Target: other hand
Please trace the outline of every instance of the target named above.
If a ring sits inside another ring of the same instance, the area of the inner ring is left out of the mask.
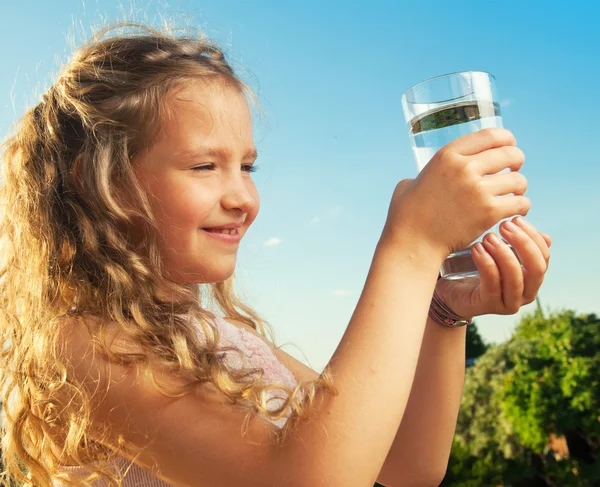
[[[518,254],[518,259],[506,243],[495,234],[491,233],[485,236],[482,243],[475,244],[472,248],[472,256],[479,272],[479,276],[455,281],[440,279],[435,288],[440,297],[457,315],[468,318],[486,314],[508,315],[517,313],[521,307],[534,301],[542,284],[549,264],[551,239],[548,235],[539,232],[522,217],[515,217],[510,222],[506,221],[500,225],[500,233]]]

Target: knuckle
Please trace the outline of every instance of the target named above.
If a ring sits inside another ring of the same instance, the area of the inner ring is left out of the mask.
[[[466,165],[465,160],[461,155],[455,152],[450,151],[449,149],[444,152],[445,163],[446,165],[457,168],[462,168]]]
[[[515,158],[514,147],[512,146],[502,146],[502,147],[498,149],[501,150],[505,159],[510,162],[512,162]]]
[[[487,128],[483,130],[484,134],[490,143],[495,144],[516,145],[516,140],[513,134],[509,130],[502,128]]]
[[[432,160],[432,162],[436,160],[439,161],[443,161],[443,165],[448,164],[449,161],[454,159],[455,154],[447,145],[439,149]]]
[[[515,146],[503,146],[503,150],[508,160],[515,163],[522,164],[525,159],[525,155],[522,150]]]
[[[435,155],[436,156],[439,158],[445,156],[449,151],[448,146],[451,144],[448,144],[438,149]]]
[[[519,214],[523,215],[523,216],[527,215],[531,207],[531,202],[528,197],[522,196],[520,198],[520,209]]]
[[[404,192],[410,185],[414,180],[412,179],[403,179],[397,183],[396,189],[400,191],[400,192]]]
[[[517,162],[518,162],[521,164],[525,161],[526,157],[525,153],[519,148],[515,146],[513,148],[516,152],[515,157]]]
[[[533,268],[531,271],[532,273],[533,274],[541,279],[546,271],[547,269],[547,262],[542,258]]]
[[[481,180],[477,163],[477,159],[471,159],[464,165],[464,169],[467,175],[476,181],[481,181]]]
[[[491,128],[485,128],[487,129],[483,129],[483,134],[487,139],[490,143],[494,143],[498,141],[500,138],[499,132],[497,132],[501,129]]]
[[[507,309],[509,314],[516,314],[520,309],[520,305],[516,303],[511,303],[508,307]]]
[[[517,190],[518,190],[520,194],[521,194],[525,193],[528,188],[528,181],[526,177],[520,173],[512,173],[515,174]]]
[[[529,264],[528,274],[533,281],[540,281],[543,279],[544,271],[542,265],[536,264]]]
[[[496,202],[494,198],[488,198],[483,201],[481,206],[483,213],[487,220],[491,220],[496,221],[496,218],[498,218],[498,210]]]
[[[516,146],[517,143],[514,135],[510,130],[502,128],[503,129],[499,129],[502,131],[502,136],[506,138],[511,146]]]

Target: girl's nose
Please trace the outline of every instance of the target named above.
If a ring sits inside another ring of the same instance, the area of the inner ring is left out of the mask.
[[[222,197],[222,206],[229,209],[239,208],[245,212],[249,212],[253,207],[255,203],[255,199],[252,182],[247,180],[248,178],[241,174],[239,177],[234,177],[228,178]]]

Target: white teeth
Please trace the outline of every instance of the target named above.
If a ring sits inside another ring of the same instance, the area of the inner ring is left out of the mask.
[[[216,229],[206,228],[205,230],[209,232],[215,233],[219,233],[226,234],[234,235],[237,233],[237,229],[236,228],[232,229],[224,229],[220,230]]]

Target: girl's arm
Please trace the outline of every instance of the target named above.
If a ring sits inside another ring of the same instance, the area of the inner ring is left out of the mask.
[[[455,329],[446,328],[428,319],[411,394],[401,423],[377,481],[387,487],[439,485],[445,476],[458,414],[464,382],[465,362],[466,326]],[[402,481],[408,473],[412,477]]]
[[[402,473],[413,472],[415,480],[411,485],[428,485],[418,480],[434,470],[438,485],[444,477],[450,452],[464,382],[466,333],[466,328],[448,329],[428,319],[411,395],[401,424],[381,472],[378,481],[391,487],[397,485]],[[513,251],[504,243],[495,244],[488,234],[473,257],[479,271],[479,279],[461,282],[439,281],[437,291],[444,294],[452,309],[460,311],[461,316],[476,316],[489,313],[513,314],[523,305],[533,302],[543,281],[550,257],[551,238],[539,232],[525,220],[517,218],[511,227],[506,221],[499,227],[504,237],[512,246]]]
[[[73,373],[87,382],[91,390],[112,384],[94,411],[96,423],[108,425],[115,436],[104,440],[109,444],[117,441],[120,434],[144,449],[135,461],[142,466],[155,467],[155,474],[174,486],[198,486],[220,485],[253,487],[277,486],[296,487],[371,487],[377,479],[404,414],[416,369],[430,300],[444,255],[420,244],[396,241],[392,244],[379,243],[363,292],[345,333],[330,362],[330,368],[340,395],[317,393],[315,414],[310,421],[300,422],[289,443],[280,449],[273,448],[271,431],[274,426],[259,417],[249,423],[246,437],[241,435],[246,414],[221,399],[205,387],[198,387],[196,392],[177,399],[163,397],[131,367],[105,362],[101,356],[90,353],[91,341],[82,327],[73,329],[68,348]],[[160,381],[178,380],[167,372],[158,371]],[[397,481],[401,483],[410,479],[400,471]]]
[[[384,464],[375,481],[388,487],[392,487],[402,482],[403,486],[413,485],[417,486],[438,485],[445,475],[457,418],[464,381],[465,361],[466,328],[451,329],[445,328],[428,319],[421,348],[415,377],[406,409],[402,420]],[[273,347],[274,354],[291,371],[298,380],[315,380],[319,374],[314,370],[283,351]],[[227,320],[238,327],[242,327],[270,344],[267,340],[246,324],[232,319]]]
[[[418,362],[426,325],[426,318],[439,270],[450,249],[463,247],[496,222],[511,215],[527,213],[529,201],[521,196],[493,197],[500,187],[506,193],[517,193],[518,179],[505,175],[483,177],[508,167],[517,168],[522,164],[520,153],[506,150],[506,146],[516,144],[511,132],[493,128],[464,136],[440,150],[416,180],[403,182],[396,187],[382,236],[376,249],[363,291],[347,328],[329,363],[329,368],[339,393],[336,397],[322,391],[317,392],[314,414],[309,421],[301,421],[285,446],[277,449],[272,442],[272,425],[258,417],[248,425],[246,437],[241,435],[247,414],[222,399],[211,387],[199,386],[191,394],[175,399],[160,396],[144,376],[139,378],[134,367],[105,362],[101,356],[88,353],[92,342],[83,329],[76,329],[71,345],[65,352],[71,356],[73,368],[70,372],[80,377],[91,390],[106,390],[93,412],[94,422],[108,426],[113,437],[103,439],[110,445],[122,436],[143,448],[136,460],[142,466],[155,467],[156,474],[172,485],[201,487],[210,485],[312,487],[371,487],[378,477],[406,410]],[[160,382],[178,380],[169,370],[160,370]],[[406,473],[398,472],[397,485],[405,485],[411,479]],[[434,470],[428,482],[434,483],[439,472]]]
[[[396,244],[383,244],[378,247],[362,294],[348,327],[329,364],[340,393],[337,397],[324,397],[324,407],[317,419],[306,425],[299,438],[309,444],[335,447],[328,451],[324,450],[327,468],[323,470],[314,469],[313,485],[370,486],[379,479],[379,475],[405,413],[418,362],[430,300],[437,278],[437,264],[443,260],[443,255],[427,256],[423,245],[417,249]],[[396,471],[392,485],[410,485],[414,469]],[[441,463],[418,479],[418,485],[433,485],[443,465]],[[432,262],[426,267],[421,267],[417,262]]]

